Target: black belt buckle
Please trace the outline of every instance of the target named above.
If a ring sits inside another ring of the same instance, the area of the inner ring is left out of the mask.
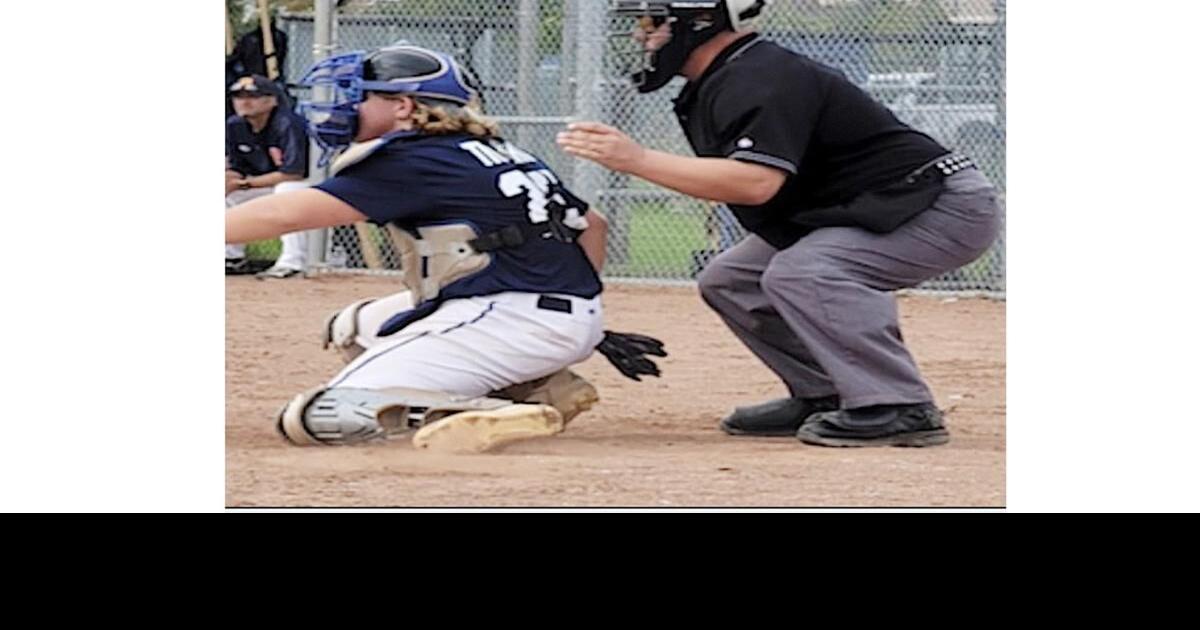
[[[974,162],[968,157],[956,154],[948,154],[922,166],[905,178],[906,183],[912,184],[924,176],[939,176],[943,179],[964,170],[975,168]]]
[[[572,305],[571,300],[543,295],[538,298],[537,304],[537,308],[545,310],[561,312],[571,314],[572,312]]]

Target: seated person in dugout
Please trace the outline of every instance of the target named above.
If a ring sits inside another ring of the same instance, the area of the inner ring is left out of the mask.
[[[597,348],[630,379],[659,372],[647,355],[666,356],[656,339],[603,331],[598,272],[603,265],[607,228],[605,219],[565,188],[544,162],[499,137],[495,123],[481,115],[474,81],[451,56],[415,46],[395,46],[368,53],[354,52],[319,62],[305,75],[304,84],[330,88],[333,101],[303,104],[311,134],[332,162],[332,178],[311,188],[258,198],[230,210],[226,216],[226,242],[242,243],[297,231],[370,221],[384,227],[400,250],[404,290],[389,296],[357,301],[328,318],[324,340],[344,354],[349,364],[324,385],[296,396],[281,412],[276,424],[285,438],[296,444],[349,444],[412,431],[415,446],[481,451],[514,439],[554,434],[598,399],[595,388],[566,368],[588,358]]]
[[[309,160],[307,136],[304,129],[304,121],[282,104],[278,86],[262,75],[250,75],[241,78],[229,88],[235,114],[226,121],[226,143],[225,200],[227,209],[261,196],[305,188]],[[258,278],[288,278],[301,273],[305,266],[307,241],[304,232],[281,235],[281,254],[270,268],[259,273]],[[232,275],[250,273],[254,270],[242,244],[227,244],[225,253],[226,273]]]

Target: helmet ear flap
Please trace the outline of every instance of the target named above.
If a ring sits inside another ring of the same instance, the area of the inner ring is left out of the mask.
[[[456,67],[461,77],[463,84],[479,103],[481,107],[483,104],[483,96],[482,85],[477,76],[466,66],[456,62]]]

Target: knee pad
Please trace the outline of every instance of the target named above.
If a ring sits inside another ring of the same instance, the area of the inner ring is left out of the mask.
[[[568,369],[563,369],[549,376],[516,385],[495,392],[490,396],[510,400],[517,403],[533,403],[551,406],[561,414],[565,425],[581,413],[591,408],[599,399],[597,391],[592,384]]]
[[[277,430],[289,441],[298,445],[346,445],[381,439],[396,433],[404,433],[460,412],[493,410],[513,405],[511,401],[492,398],[459,398],[444,393],[404,388],[394,388],[375,390],[348,388],[325,388],[321,387],[299,394],[282,409],[277,420]]]
[[[375,302],[375,298],[367,298],[353,303],[339,311],[332,313],[326,320],[322,336],[323,349],[328,349],[332,345],[341,353],[347,362],[352,361],[365,351],[364,347],[357,343],[358,331],[358,314],[365,305]]]
[[[389,429],[398,428],[407,421],[406,407],[397,401],[385,399],[368,390],[316,388],[295,396],[281,411],[277,423],[277,429],[288,440],[298,445],[337,444],[351,444],[384,437]]]

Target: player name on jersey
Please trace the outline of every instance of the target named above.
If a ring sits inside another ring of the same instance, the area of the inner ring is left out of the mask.
[[[468,152],[486,167],[491,167],[506,164],[524,164],[537,162],[537,158],[506,141],[493,139],[488,141],[472,140],[460,143],[458,146]]]

